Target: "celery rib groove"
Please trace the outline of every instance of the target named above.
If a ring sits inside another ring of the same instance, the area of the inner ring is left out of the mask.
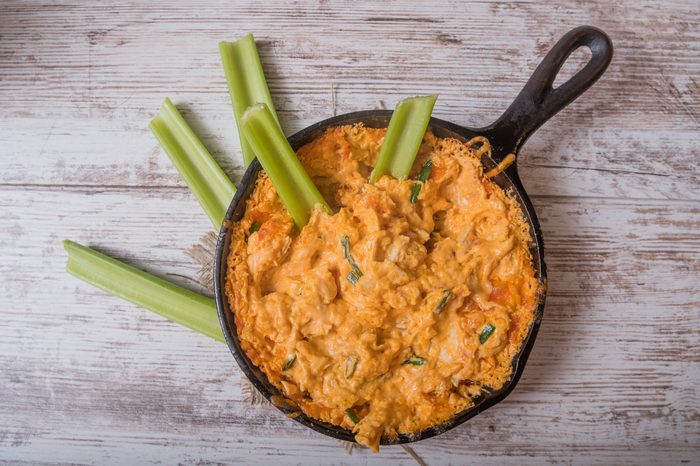
[[[65,239],[64,246],[68,254],[67,271],[73,275],[100,289],[161,315],[168,319],[221,342],[225,341],[222,333],[214,300],[176,285],[82,245]]]
[[[370,183],[375,183],[383,176],[389,174],[400,180],[406,179],[410,172],[426,131],[437,96],[431,95],[404,99],[397,104],[390,120],[384,140],[377,161],[370,177]]]
[[[330,214],[331,210],[297,157],[266,104],[259,103],[246,110],[241,119],[241,129],[256,154],[259,161],[271,180],[281,198],[299,229],[306,225],[313,209],[319,206]]]
[[[197,199],[217,230],[219,229],[235,193],[236,188],[201,142],[169,99],[166,98],[158,115],[150,122],[149,127]]]
[[[267,105],[276,121],[278,120],[268,87],[256,45],[252,34],[248,34],[236,42],[220,42],[219,48],[238,131],[245,167],[247,167],[255,157],[255,153],[248,142],[241,134],[241,118],[246,109],[258,103],[263,103]]]

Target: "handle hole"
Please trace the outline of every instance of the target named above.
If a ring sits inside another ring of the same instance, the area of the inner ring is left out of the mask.
[[[574,76],[579,71],[591,60],[592,54],[591,50],[585,46],[581,46],[571,53],[571,54],[565,62],[560,70],[557,74],[553,85],[553,89],[556,89]]]

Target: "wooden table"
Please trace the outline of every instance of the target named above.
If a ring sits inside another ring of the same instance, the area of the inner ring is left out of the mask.
[[[664,464],[700,462],[700,135],[700,15],[697,1],[495,2],[417,2],[406,0],[386,7],[377,2],[210,2],[56,3],[4,1],[0,12],[0,463],[176,464],[233,463],[286,464],[415,464],[402,447],[386,447],[377,456],[358,448],[349,455],[339,443],[300,426],[265,404],[256,403],[226,347],[99,291],[63,272],[66,258],[60,240],[70,237],[200,292],[208,292],[197,280],[198,263],[185,253],[213,228],[146,126],[169,95],[235,182],[242,176],[242,159],[216,43],[254,31],[282,124],[288,134],[333,114],[394,105],[400,97],[438,92],[435,116],[474,127],[493,121],[510,102],[551,45],[570,28],[589,23],[607,30],[616,45],[616,55],[603,80],[534,135],[519,158],[520,172],[542,222],[550,281],[544,323],[522,381],[507,401],[440,437],[411,445],[426,464]]]

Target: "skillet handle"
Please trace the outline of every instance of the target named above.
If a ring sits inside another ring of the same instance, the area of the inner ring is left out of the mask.
[[[547,54],[511,105],[495,122],[481,131],[493,143],[493,159],[498,163],[509,153],[517,153],[532,133],[563,108],[577,98],[599,79],[611,61],[613,53],[613,46],[609,36],[599,29],[591,26],[581,26],[570,31],[561,38]],[[583,46],[589,47],[592,55],[588,63],[570,79],[555,89],[552,86],[559,71],[572,52]]]

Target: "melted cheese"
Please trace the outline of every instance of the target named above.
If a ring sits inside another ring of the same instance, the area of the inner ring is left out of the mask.
[[[424,162],[430,159],[434,167],[415,204],[410,202],[413,180],[398,181],[386,175],[372,186],[367,181],[378,154],[386,130],[355,126],[334,127],[298,151],[299,159],[336,213],[331,216],[317,209],[299,233],[266,174],[261,173],[242,220],[235,224],[228,266],[227,295],[235,316],[241,343],[248,356],[288,398],[309,416],[355,431],[357,441],[377,451],[381,437],[416,432],[446,421],[472,405],[472,399],[484,387],[501,388],[511,375],[511,363],[529,330],[537,303],[538,287],[528,246],[530,240],[526,223],[514,200],[484,176],[478,150],[456,140],[436,138],[428,132],[414,165],[413,179]],[[347,276],[354,270],[342,247],[346,236],[351,258],[362,273],[354,285]],[[361,420],[356,425],[345,412],[350,407]],[[254,222],[261,228],[250,233]]]

